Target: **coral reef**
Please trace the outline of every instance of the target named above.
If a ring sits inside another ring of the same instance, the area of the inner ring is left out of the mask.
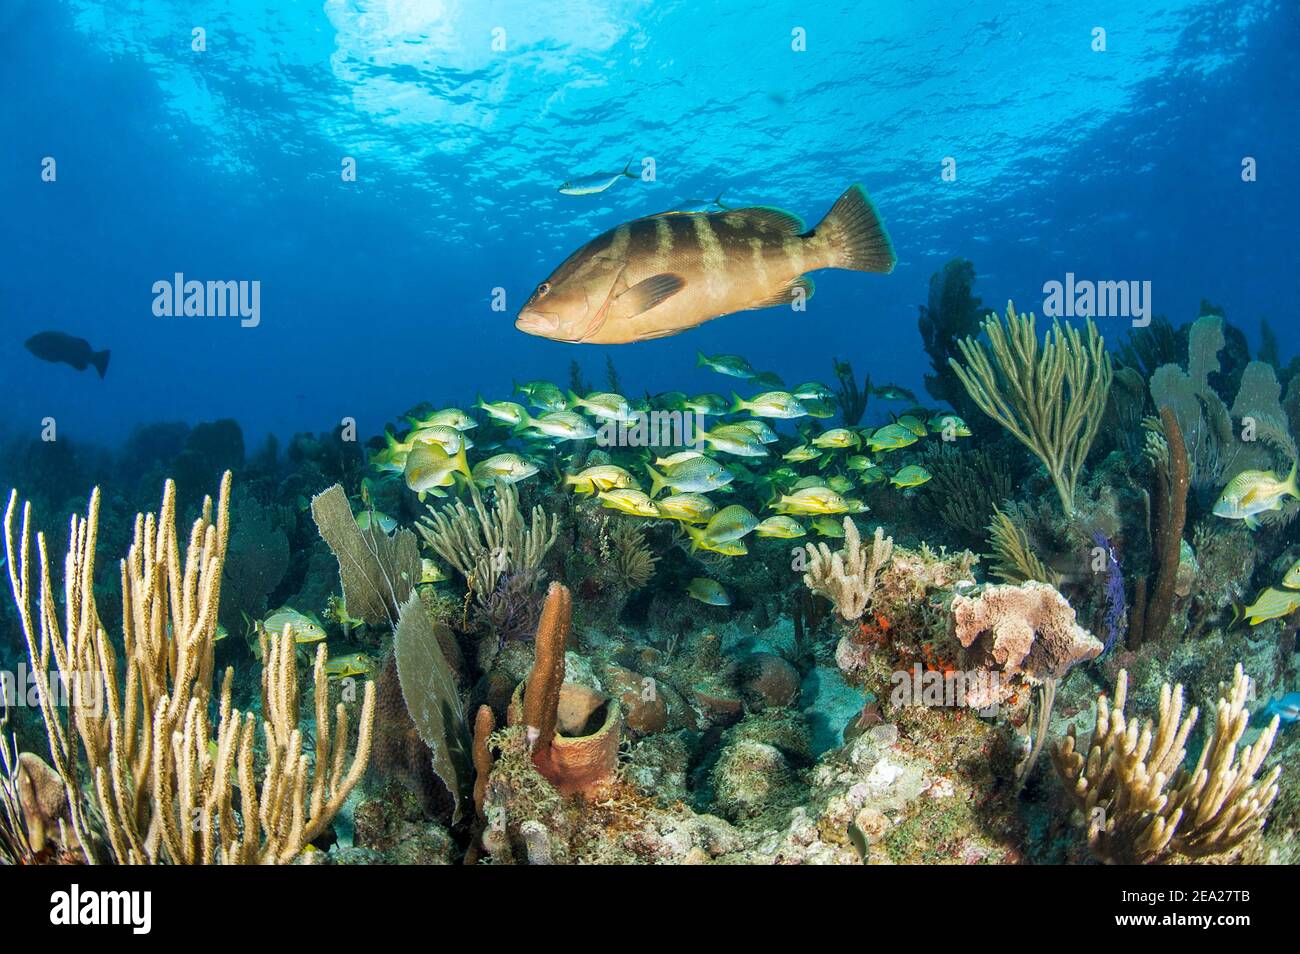
[[[1021,583],[1034,580],[1055,585],[1057,578],[1042,562],[1035,553],[1025,530],[1015,519],[995,507],[993,511],[993,519],[987,529],[992,550],[990,572],[1004,582]]]
[[[1281,389],[1272,366],[1258,360],[1247,363],[1242,371],[1231,408],[1227,405],[1212,381],[1224,371],[1219,357],[1228,340],[1222,315],[1204,314],[1189,328],[1186,370],[1172,363],[1159,366],[1149,379],[1150,394],[1157,407],[1169,407],[1177,421],[1190,463],[1190,485],[1202,497],[1215,492],[1236,474],[1249,469],[1268,469],[1275,465],[1275,455],[1280,455],[1288,464],[1296,458],[1296,442],[1287,432],[1287,416],[1280,402]],[[1295,508],[1288,508],[1281,517],[1287,519],[1294,515]]]
[[[340,580],[344,598],[350,614],[370,624],[386,623],[396,627],[403,606],[420,576],[420,563],[415,534],[408,530],[399,529],[388,535],[373,521],[363,530],[357,523],[343,488],[335,485],[314,498],[311,503],[312,514],[323,537],[338,561]]]
[[[526,524],[519,508],[517,491],[512,484],[497,482],[492,510],[486,507],[476,486],[469,485],[473,511],[459,500],[446,509],[431,508],[417,528],[425,543],[447,563],[465,578],[471,596],[480,613],[480,618],[502,643],[517,626],[500,629],[507,617],[494,606],[493,597],[505,577],[511,580],[510,587],[516,595],[510,602],[517,602],[519,594],[531,592],[543,577],[541,563],[558,537],[558,520],[546,513],[539,504],[533,508],[530,523]]]
[[[965,652],[964,663],[967,668],[996,674],[1002,678],[981,684],[987,688],[986,694],[967,695],[968,704],[977,708],[1004,702],[1013,692],[1012,677],[1022,677],[1032,684],[1061,679],[1075,664],[1098,657],[1103,649],[1101,642],[1077,624],[1075,611],[1054,587],[1034,580],[1018,585],[992,585],[973,596],[957,595],[951,603],[952,634]]]
[[[986,448],[960,449],[945,443],[926,448],[921,454],[921,464],[932,476],[926,494],[917,500],[917,506],[925,513],[944,525],[964,534],[967,541],[979,547],[988,537],[990,522],[1002,502],[1013,497],[1012,476],[1006,467],[1004,455]]]
[[[1190,483],[1188,456],[1177,419],[1172,409],[1166,406],[1161,408],[1159,429],[1152,427],[1147,440],[1147,455],[1155,470],[1156,484],[1154,497],[1155,523],[1152,544],[1153,561],[1156,566],[1155,585],[1148,600],[1146,577],[1136,580],[1130,645],[1137,646],[1144,641],[1161,638],[1169,628],[1181,560],[1187,501]]]
[[[435,623],[418,594],[412,594],[401,607],[393,641],[395,660],[404,702],[421,739],[428,746],[434,770],[453,798],[452,824],[460,820],[462,802],[470,795],[472,773],[469,737],[455,674],[442,649],[442,643],[452,639],[449,632],[439,633],[440,624]]]
[[[1214,727],[1193,768],[1185,767],[1186,746],[1200,713],[1195,707],[1184,717],[1184,687],[1165,684],[1161,691],[1158,723],[1128,721],[1124,712],[1128,694],[1128,673],[1120,671],[1112,703],[1104,693],[1097,702],[1097,722],[1085,757],[1072,730],[1053,753],[1057,769],[1073,801],[1087,820],[1089,845],[1101,860],[1119,863],[1153,863],[1177,857],[1198,858],[1232,852],[1260,830],[1278,793],[1279,766],[1258,783],[1255,778],[1271,749],[1279,724],[1276,716],[1256,741],[1237,750],[1250,718],[1245,705],[1251,682],[1237,665],[1230,685],[1221,686]]]
[[[958,258],[945,263],[942,271],[931,275],[927,305],[919,307],[918,325],[925,351],[929,357],[932,373],[925,376],[925,389],[935,399],[948,404],[969,418],[976,409],[951,365],[951,360],[960,355],[959,343],[962,339],[975,336],[979,332],[982,300],[971,293],[975,277],[974,266],[970,261]]]
[[[229,534],[230,474],[225,474],[216,508],[206,499],[182,556],[175,526],[176,490],[168,481],[159,514],[137,515],[133,543],[122,565],[123,639],[116,649],[100,627],[93,586],[100,494],[93,492],[85,517],[74,517],[66,566],[64,622],[59,625],[44,534],[37,534],[37,561],[33,565],[30,503],[22,508],[22,529],[16,533],[17,495],[12,493],[5,515],[6,551],[11,584],[39,696],[54,771],[63,782],[71,838],[88,863],[99,858],[97,823],[117,863],[288,863],[325,830],[359,780],[368,760],[375,699],[374,686],[367,682],[352,763],[344,774],[349,737],[348,708],[340,702],[330,727],[324,647],[319,647],[314,664],[315,720],[314,760],[304,753],[299,718],[295,642],[288,631],[263,640],[262,718],[231,708],[232,669],[226,670],[218,696],[212,698],[213,658],[222,574]],[[254,743],[260,720],[266,749],[260,787],[254,772]],[[53,695],[57,684],[68,687],[66,718]],[[83,790],[78,750],[84,755],[92,797]],[[214,735],[208,713],[214,700],[219,717]],[[33,568],[40,582],[39,594],[32,593]],[[119,675],[118,652],[122,653],[125,676]],[[35,596],[39,626],[32,619]]]

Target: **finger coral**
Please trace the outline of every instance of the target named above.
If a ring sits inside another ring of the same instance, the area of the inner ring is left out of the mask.
[[[1231,684],[1221,685],[1214,726],[1193,768],[1185,767],[1186,744],[1200,716],[1196,707],[1184,717],[1184,687],[1165,684],[1161,690],[1158,723],[1129,721],[1125,714],[1128,689],[1128,672],[1119,672],[1113,702],[1103,693],[1098,700],[1096,725],[1089,743],[1082,750],[1073,728],[1053,753],[1054,763],[1071,799],[1087,820],[1089,846],[1100,859],[1112,863],[1159,863],[1182,857],[1195,859],[1231,852],[1262,828],[1278,791],[1279,765],[1258,783],[1256,777],[1273,744],[1279,724],[1277,716],[1254,743],[1237,750],[1251,716],[1245,706],[1251,683],[1237,664]]]
[[[859,533],[852,519],[844,517],[844,548],[833,553],[825,543],[804,545],[808,561],[803,580],[810,590],[831,600],[839,614],[846,622],[860,619],[871,604],[880,573],[890,559],[893,551],[893,539],[884,535],[883,527],[877,527],[871,548],[862,547]]]
[[[123,639],[116,647],[101,626],[93,588],[100,491],[93,491],[86,516],[72,518],[64,588],[63,622],[61,626],[44,534],[36,534],[37,560],[33,560],[30,504],[23,506],[21,532],[16,534],[17,494],[11,494],[5,517],[5,538],[10,580],[47,734],[52,765],[66,795],[68,841],[90,864],[100,860],[95,827],[101,825],[116,863],[288,863],[322,833],[360,779],[368,760],[375,699],[373,684],[367,683],[351,765],[345,758],[350,736],[347,707],[340,703],[330,724],[324,646],[318,647],[314,669],[315,701],[314,758],[303,751],[304,732],[299,728],[296,646],[290,633],[272,634],[263,653],[261,718],[231,708],[232,669],[226,670],[219,695],[213,698],[213,660],[220,589],[229,532],[230,473],[225,474],[217,507],[206,498],[183,555],[175,527],[176,489],[169,480],[159,514],[137,515],[131,549],[121,564]],[[260,786],[254,774],[254,743],[258,721],[263,726],[265,757]],[[55,686],[67,686],[67,706],[55,698]],[[208,718],[215,701],[219,720],[214,734]],[[39,592],[33,592],[33,571],[39,579]]]

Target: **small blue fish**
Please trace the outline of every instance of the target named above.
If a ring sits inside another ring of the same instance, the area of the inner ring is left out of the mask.
[[[1264,712],[1267,717],[1278,716],[1283,724],[1293,723],[1300,719],[1300,692],[1290,692],[1281,698],[1270,701]]]

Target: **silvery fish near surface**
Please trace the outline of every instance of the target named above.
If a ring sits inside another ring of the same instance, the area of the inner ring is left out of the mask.
[[[596,173],[579,177],[565,182],[559,187],[558,191],[563,194],[577,196],[589,195],[602,193],[611,187],[621,178],[637,178],[637,176],[629,171],[632,162],[629,162],[620,173]]]
[[[897,261],[885,229],[863,190],[855,184],[844,193],[817,227],[807,232],[798,217],[776,208],[755,207],[712,213],[664,213],[624,223],[579,248],[535,290],[517,317],[516,328],[529,334],[572,343],[622,344],[673,335],[725,314],[791,303],[798,290],[810,296],[813,286],[805,273],[826,268],[890,273]]]

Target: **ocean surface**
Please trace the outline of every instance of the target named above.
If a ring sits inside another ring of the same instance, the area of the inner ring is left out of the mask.
[[[513,379],[565,379],[573,359],[598,383],[611,356],[628,393],[715,389],[717,379],[694,367],[696,351],[739,353],[792,381],[829,378],[831,357],[919,392],[926,361],[915,323],[932,275],[954,256],[971,259],[985,305],[1041,310],[1044,283],[1072,274],[1088,280],[1149,281],[1154,312],[1184,324],[1208,298],[1257,343],[1261,319],[1269,319],[1285,356],[1300,347],[1300,197],[1294,164],[1300,149],[1300,8],[1291,0],[1129,2],[623,3],[228,0],[179,4],[120,0],[6,0],[0,8],[0,430],[34,437],[48,416],[73,440],[115,443],[144,421],[237,418],[247,436],[328,430],[347,415],[368,435],[412,405],[505,396]],[[851,182],[869,191],[899,254],[893,275],[821,272],[806,314],[779,308],[721,318],[678,336],[624,347],[573,346],[522,335],[512,322],[527,295],[571,250],[619,222],[700,200],[780,206],[814,224]],[[185,279],[260,282],[260,321],[154,315],[154,284]],[[34,359],[22,342],[43,330],[61,330],[113,351],[107,378]],[[652,172],[592,196],[561,195],[562,181],[627,165]],[[1128,320],[1101,322],[1112,343],[1126,336]]]

